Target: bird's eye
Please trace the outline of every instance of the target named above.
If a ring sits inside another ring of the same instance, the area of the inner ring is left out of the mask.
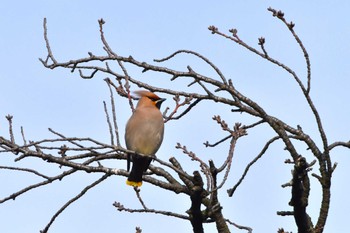
[[[159,99],[156,98],[148,97],[151,101],[155,102]]]

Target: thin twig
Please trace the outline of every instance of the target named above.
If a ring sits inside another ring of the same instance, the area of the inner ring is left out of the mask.
[[[125,84],[124,86],[126,89],[129,99],[129,103],[131,107],[132,111],[134,111],[134,107],[132,101],[130,97],[130,92],[129,75],[125,67],[120,59],[114,59],[119,57],[111,48],[108,43],[104,35],[103,26],[105,22],[102,18],[99,20],[100,34],[101,40],[104,46],[105,51],[109,54],[107,55],[117,61],[118,64],[122,70],[125,76],[124,75],[125,80]]]
[[[9,126],[9,133],[12,144],[13,143],[14,145],[15,141],[13,131],[12,121],[13,117],[12,115],[6,115],[6,119],[8,120]]]
[[[267,10],[273,13],[273,16],[277,16],[278,20],[279,19],[285,24],[292,34],[294,38],[299,45],[303,53],[305,59],[307,71],[307,84],[306,93],[307,95],[310,93],[311,85],[311,65],[309,55],[303,43],[299,37],[294,30],[294,28],[295,24],[292,22],[288,23],[284,17],[284,16],[283,12],[279,11],[281,13],[277,14],[279,13],[274,9],[270,7]]]
[[[45,17],[43,21],[44,34],[44,38],[46,45],[46,46],[48,53],[47,60],[45,62],[42,60],[41,60],[45,66],[46,63],[47,64],[49,57],[55,65],[56,63],[57,65],[57,62],[53,55],[49,42],[47,34],[47,20]]]
[[[252,233],[253,231],[253,229],[249,227],[245,226],[239,225],[233,222],[228,219],[226,219],[227,222],[232,225],[241,230],[246,230],[249,232],[247,233]]]
[[[234,193],[235,191],[242,182],[247,174],[251,166],[255,164],[265,153],[271,144],[280,138],[279,136],[275,136],[266,143],[264,147],[261,151],[246,167],[244,172],[239,180],[231,189],[227,190],[229,196],[231,197]]]
[[[164,211],[152,209],[133,209],[125,208],[121,203],[117,202],[116,202],[112,205],[116,207],[118,211],[125,211],[131,213],[150,213],[159,214],[167,216],[170,216],[182,219],[189,220],[189,217],[185,215],[175,213],[168,211]]]
[[[230,145],[230,147],[227,158],[224,164],[226,165],[222,166],[222,170],[226,167],[226,170],[222,181],[217,187],[217,189],[219,189],[223,186],[227,179],[229,174],[232,163],[232,160],[234,153],[235,146],[238,138],[234,137],[232,137]],[[218,172],[222,171],[219,169],[218,168]]]
[[[34,174],[48,180],[49,180],[53,179],[35,170],[27,168],[14,167],[4,166],[0,166],[0,169],[12,170],[17,171],[22,171]]]
[[[68,206],[76,201],[80,198],[90,189],[94,187],[103,181],[108,177],[111,175],[109,174],[104,174],[102,177],[91,184],[87,186],[77,195],[71,199],[65,204],[54,214],[49,222],[45,227],[44,229],[39,232],[43,233],[47,233],[50,227],[56,219]]]
[[[160,59],[154,59],[155,62],[163,62],[168,60],[174,57],[178,54],[183,53],[191,54],[201,59],[211,66],[216,72],[219,76],[223,82],[223,83],[227,85],[227,81],[225,77],[217,66],[214,65],[209,59],[202,55],[196,52],[189,50],[179,50],[164,58]]]
[[[21,133],[23,141],[24,146],[28,145],[27,144],[26,138],[25,138],[23,126],[21,126]]]
[[[109,83],[107,82],[110,92],[110,98],[112,110],[113,122],[114,127],[114,131],[117,141],[117,146],[119,147],[121,146],[120,142],[119,131],[118,127],[116,114],[115,103],[114,99],[113,92]]]
[[[76,169],[73,169],[66,171],[59,175],[54,177],[50,177],[50,178],[44,181],[31,185],[28,186],[14,193],[13,193],[7,197],[4,198],[0,200],[0,204],[12,199],[13,200],[19,196],[31,190],[48,184],[51,183],[56,180],[61,180],[65,177],[77,171]]]
[[[134,187],[134,190],[139,201],[144,209],[148,209],[145,204],[142,198],[141,197],[140,193],[141,191],[138,187]]]
[[[177,149],[181,149],[184,154],[188,155],[191,159],[191,160],[199,162],[199,164],[201,168],[201,170],[206,177],[207,181],[207,192],[209,192],[214,189],[213,186],[213,179],[212,175],[210,171],[210,167],[194,153],[192,151],[188,151],[186,146],[183,146],[179,143],[177,143],[176,147]]]
[[[220,140],[215,143],[211,144],[207,141],[204,143],[203,144],[207,147],[214,147],[224,142],[232,137],[231,133],[230,135],[227,136]]]
[[[114,138],[113,131],[109,116],[106,104],[105,100],[104,102],[103,100],[104,108],[105,113],[108,126],[111,139],[111,145],[114,145]]]

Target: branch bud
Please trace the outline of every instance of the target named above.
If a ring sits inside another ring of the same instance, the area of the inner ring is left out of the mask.
[[[208,29],[212,32],[210,33],[214,34],[218,32],[218,28],[213,25],[209,26]]]
[[[288,24],[289,29],[293,29],[295,25],[292,21]]]
[[[258,37],[258,45],[264,45],[265,41],[265,38],[264,37],[260,37],[259,39]]]
[[[236,29],[230,29],[229,32],[233,34],[234,37],[238,36],[237,35],[238,30]]]

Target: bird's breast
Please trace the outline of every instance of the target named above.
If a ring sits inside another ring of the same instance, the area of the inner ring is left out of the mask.
[[[129,120],[126,127],[125,138],[127,149],[143,154],[150,155],[154,155],[157,151],[162,143],[164,131],[164,125],[162,116],[160,112],[158,111],[159,114],[154,115],[144,114],[140,111],[139,112],[135,111],[133,115]]]

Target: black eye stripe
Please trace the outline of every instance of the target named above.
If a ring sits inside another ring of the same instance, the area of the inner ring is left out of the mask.
[[[149,99],[155,102],[156,102],[160,99],[157,98],[154,98],[148,97]]]

